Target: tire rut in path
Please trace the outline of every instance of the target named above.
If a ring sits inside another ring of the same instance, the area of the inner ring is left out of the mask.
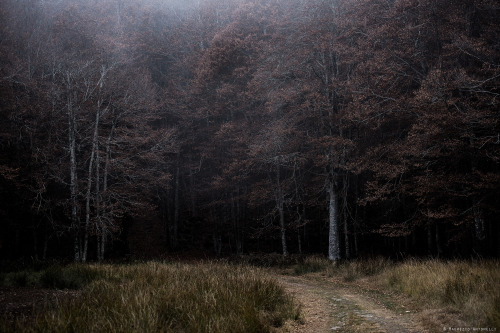
[[[279,275],[278,280],[301,304],[304,324],[293,324],[289,331],[299,333],[344,332],[384,332],[388,333],[411,332],[425,332],[423,328],[417,324],[413,314],[408,313],[398,314],[386,308],[377,300],[360,293],[354,288],[347,288],[324,280],[320,281],[314,278],[296,277]]]

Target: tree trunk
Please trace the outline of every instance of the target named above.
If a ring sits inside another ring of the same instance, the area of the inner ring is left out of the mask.
[[[301,235],[300,233],[301,229],[300,226],[297,230],[297,235],[298,247],[298,251],[299,255],[302,255],[302,244]]]
[[[174,201],[174,215],[171,227],[170,228],[170,244],[172,249],[177,249],[178,245],[178,234],[179,212],[179,196],[180,176],[180,172],[179,161],[177,161],[176,172],[175,176]]]
[[[98,234],[97,243],[98,261],[104,261],[107,235],[107,219],[110,218],[108,210],[105,199],[101,201],[102,195],[106,196],[108,187],[108,178],[110,161],[111,151],[111,142],[114,132],[116,123],[114,120],[108,137],[106,142],[105,153],[105,158],[103,172],[103,178],[102,191],[99,195],[99,216],[100,238]],[[98,187],[97,183],[95,187]],[[99,163],[96,164],[99,166]]]
[[[347,201],[347,177],[345,177],[344,180],[344,188],[342,202],[342,214],[344,230],[345,255],[345,259],[350,259],[350,246],[349,237],[348,218],[348,214],[347,208],[348,210]]]
[[[239,188],[237,188],[237,196],[235,199],[234,194],[235,193],[231,193],[231,221],[232,223],[234,243],[235,243],[236,254],[241,254],[241,248],[242,250],[241,243],[240,235],[239,216],[240,212],[239,205]]]
[[[355,225],[354,236],[354,256],[357,257],[359,256],[358,238],[358,234],[356,226]]]
[[[236,209],[236,225],[237,231],[236,229],[237,255],[242,254],[243,249],[242,238],[242,234],[240,222],[241,222],[241,217],[240,196],[240,190],[238,186],[237,190]]]
[[[335,187],[334,180],[330,179],[328,184],[329,204],[329,241],[328,256],[330,261],[336,261],[340,260],[340,249],[339,245],[338,224],[338,215],[339,217],[338,206],[337,193]]]
[[[86,210],[85,221],[84,240],[83,249],[81,261],[86,263],[88,251],[88,244],[90,224],[90,211],[91,209],[90,204],[91,196],[93,171],[95,160],[96,153],[98,148],[98,129],[100,117],[100,113],[99,108],[96,112],[95,124],[93,136],[92,145],[91,155],[89,161],[88,173],[87,182],[86,203],[85,208]]]
[[[288,256],[288,252],[286,238],[286,229],[284,213],[284,200],[282,188],[281,189],[280,168],[279,162],[278,160],[276,167],[277,172],[276,175],[277,187],[275,191],[275,195],[276,203],[279,214],[280,231],[281,239],[282,250],[283,256]]]
[[[33,244],[34,258],[37,262],[39,258],[38,255],[38,237],[37,232],[36,225],[34,221],[34,217],[32,215],[32,224]]]
[[[296,206],[297,219],[296,226],[297,237],[298,247],[298,251],[301,256],[302,253],[302,243],[301,234],[300,234],[303,217],[300,212],[300,206],[304,207],[303,203],[302,202],[298,184],[297,179],[297,160],[295,157],[294,162],[293,174],[292,176],[294,181],[295,189],[295,199],[297,203]],[[305,208],[302,210],[305,211]]]
[[[344,232],[345,250],[345,259],[350,259],[350,245],[349,238],[348,221],[345,213],[343,213],[344,223]]]
[[[48,241],[48,236],[46,230],[44,234],[44,239],[42,255],[42,260],[45,261],[47,257]]]
[[[191,213],[192,217],[196,217],[197,216],[196,203],[195,192],[196,194],[195,187],[195,182],[193,169],[190,166],[189,171],[190,169],[190,175],[189,173],[190,179],[190,189],[191,209]]]
[[[428,224],[427,229],[427,247],[428,253],[431,257],[432,254],[433,248],[433,241],[432,243],[433,237],[432,232],[432,228],[430,224]]]
[[[95,202],[96,217],[97,241],[98,247],[99,245],[99,235],[104,233],[104,229],[103,222],[101,214],[101,199],[100,176],[100,159],[99,148],[96,151],[96,156],[95,160],[96,168]],[[97,250],[98,256],[98,261],[101,262],[103,261],[103,254],[100,248]]]
[[[477,205],[473,208],[474,222],[475,236],[477,240],[481,241],[484,240],[486,236],[485,231],[485,222],[482,209],[478,206]]]
[[[359,214],[358,208],[358,204],[356,204],[355,207],[354,219],[353,228],[353,240],[354,252],[353,254],[356,258],[359,254],[358,239],[358,228],[359,220],[358,212]],[[357,193],[356,195],[356,199],[358,197]]]
[[[70,94],[71,92],[71,81],[70,74],[67,72],[67,90],[68,96],[67,100],[68,124],[68,142],[70,157],[70,188],[71,210],[71,227],[70,227],[74,240],[74,259],[77,263],[81,260],[80,247],[80,228],[78,216],[78,186],[76,150],[76,115],[72,105]]]
[[[213,235],[213,241],[214,251],[217,257],[219,257],[221,256],[222,248],[222,239],[220,235],[216,232],[214,232]]]
[[[288,256],[287,242],[286,239],[286,230],[285,225],[284,210],[283,203],[282,201],[279,205],[280,228],[283,257],[284,256]]]
[[[441,241],[441,237],[439,229],[439,226],[436,222],[435,229],[435,236],[436,248],[438,257],[442,256],[443,250],[442,251]]]

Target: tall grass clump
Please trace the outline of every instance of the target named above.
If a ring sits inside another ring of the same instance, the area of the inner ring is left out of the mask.
[[[56,289],[80,289],[94,280],[99,278],[99,271],[90,265],[78,265],[74,264],[65,266],[54,264],[39,270],[29,269],[24,269],[0,273],[0,287],[5,287],[9,288],[14,287],[51,288]]]
[[[332,262],[325,257],[321,256],[309,256],[303,258],[293,265],[293,272],[297,275],[301,275],[309,273],[322,272],[326,273],[330,277],[340,277],[347,282],[351,282],[357,279],[370,276],[373,276],[381,273],[394,265],[393,261],[389,259],[381,257],[366,259],[359,259],[350,261],[336,262]]]
[[[301,262],[294,266],[294,274],[299,275],[317,272],[321,271],[325,271],[332,265],[330,261],[325,257],[319,256],[309,256],[304,258]]]
[[[393,266],[394,262],[389,259],[381,257],[366,259],[360,259],[349,261],[341,262],[337,264],[333,264],[327,261],[329,264],[325,266],[327,275],[330,277],[341,277],[346,282],[352,282],[358,279],[377,275],[382,273]]]
[[[500,327],[500,290],[499,286],[500,276],[500,261],[478,261],[474,262],[458,261],[445,262],[436,260],[428,260],[424,261],[412,260],[396,266],[386,273],[385,277],[387,285],[410,296],[424,304],[431,304],[448,307],[462,314],[467,321],[475,325],[489,325],[495,327]]]
[[[15,328],[27,332],[43,331],[52,332],[269,332],[274,327],[280,327],[288,319],[298,319],[298,309],[291,298],[285,292],[279,284],[262,270],[235,265],[215,263],[202,263],[194,265],[182,264],[164,264],[153,262],[125,266],[96,266],[102,277],[83,288],[80,296],[56,307],[41,312],[31,321],[17,322]]]
[[[382,273],[387,269],[393,266],[393,262],[389,259],[383,257],[371,258],[373,259],[359,260],[349,261],[344,263],[339,266],[337,274],[341,273],[340,274],[346,282],[351,282],[356,280],[360,278],[377,275]]]

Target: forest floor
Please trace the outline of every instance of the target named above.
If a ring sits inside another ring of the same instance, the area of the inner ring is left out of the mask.
[[[314,273],[303,276],[296,276],[277,274],[277,280],[301,303],[302,323],[295,322],[290,324],[289,331],[297,333],[348,332],[429,332],[422,324],[422,311],[416,309],[416,305],[398,295],[385,294],[380,291],[369,286],[367,281],[356,281],[356,283],[346,283],[339,279],[326,277],[318,273]]]

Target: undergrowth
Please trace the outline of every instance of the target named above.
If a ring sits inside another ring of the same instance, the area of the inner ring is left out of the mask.
[[[70,271],[82,270],[85,279],[95,279],[83,288],[79,297],[54,307],[42,310],[33,318],[18,320],[9,327],[0,327],[0,331],[48,332],[268,332],[283,325],[286,320],[297,320],[299,316],[299,309],[292,299],[276,281],[260,269],[220,263],[178,264],[166,264],[155,262],[130,265],[95,265],[91,266],[77,265],[69,267]],[[43,276],[55,283],[67,273],[68,268],[55,268]]]

